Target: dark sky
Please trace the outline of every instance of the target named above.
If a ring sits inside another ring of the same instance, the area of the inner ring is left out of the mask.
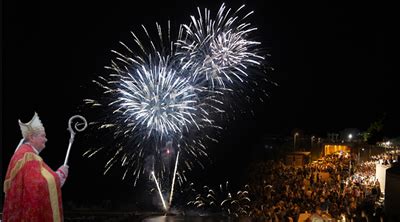
[[[399,120],[397,80],[398,66],[395,62],[396,55],[395,44],[399,41],[393,36],[398,26],[394,4],[379,3],[341,4],[335,2],[315,1],[308,3],[280,3],[264,0],[226,2],[227,6],[235,9],[245,2],[247,11],[254,9],[255,13],[250,19],[253,25],[258,27],[257,37],[271,54],[269,62],[274,68],[269,77],[280,85],[269,88],[270,96],[265,102],[254,106],[254,116],[245,116],[227,124],[227,131],[222,134],[220,146],[221,152],[237,153],[264,134],[277,133],[289,136],[293,129],[301,129],[310,134],[325,136],[327,132],[337,131],[346,128],[358,128],[363,131],[373,122],[385,115],[385,133],[389,136],[399,136]],[[118,41],[128,39],[130,31],[139,31],[141,24],[152,28],[157,21],[163,26],[168,19],[175,25],[189,22],[189,15],[195,14],[197,6],[206,7],[215,13],[223,1],[139,1],[108,1],[104,2],[96,1],[34,1],[6,0],[3,5],[2,74],[2,143],[3,171],[20,137],[17,119],[28,121],[36,110],[46,127],[49,140],[47,146],[51,147],[42,154],[49,159],[49,165],[55,168],[62,163],[68,143],[69,134],[66,130],[68,118],[78,113],[90,119],[78,109],[84,99],[93,94],[90,81],[98,75],[105,73],[104,66],[109,64],[112,55],[109,51],[117,47]],[[87,191],[91,187],[107,187],[114,184],[112,177],[101,177],[101,166],[97,162],[81,161],[79,157],[84,142],[78,135],[71,154],[78,157],[71,157],[71,174],[79,168],[81,174],[89,174],[88,178],[73,176],[66,192],[71,192],[78,186]],[[91,182],[85,181],[93,175]]]

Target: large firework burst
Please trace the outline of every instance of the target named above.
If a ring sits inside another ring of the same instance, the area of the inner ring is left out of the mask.
[[[169,173],[171,168],[170,164],[173,160],[173,155],[179,148],[184,156],[191,156],[185,160],[185,168],[190,168],[202,156],[207,156],[203,140],[212,137],[204,136],[198,136],[200,130],[206,131],[208,126],[214,127],[213,122],[209,117],[211,106],[207,101],[215,101],[212,95],[203,87],[195,84],[182,74],[186,70],[176,65],[174,54],[173,43],[162,35],[161,27],[157,24],[158,36],[161,44],[155,45],[146,28],[142,25],[146,38],[151,40],[145,44],[132,32],[138,51],[133,50],[125,44],[121,42],[125,52],[112,51],[116,57],[107,68],[109,74],[94,81],[102,90],[102,95],[100,99],[86,99],[86,103],[103,113],[96,125],[99,130],[105,130],[112,133],[116,144],[112,150],[106,149],[113,154],[106,165],[105,173],[118,162],[126,168],[123,179],[131,169],[136,182],[140,174],[151,171],[155,171],[158,177],[164,177],[165,172]],[[90,156],[100,149],[91,149],[86,154]],[[164,47],[163,41],[168,41],[169,47]]]
[[[172,166],[175,161],[175,154],[180,153],[177,180],[181,183],[186,180],[184,173],[192,169],[196,163],[204,168],[202,161],[208,157],[205,140],[216,141],[214,129],[220,129],[216,114],[238,111],[232,105],[232,98],[236,103],[240,100],[231,96],[239,96],[246,101],[252,96],[248,93],[259,87],[261,81],[267,80],[265,76],[259,78],[258,73],[262,72],[264,58],[259,47],[261,42],[252,40],[252,33],[257,29],[245,20],[252,12],[240,17],[244,5],[233,13],[222,4],[214,20],[210,17],[210,10],[204,9],[204,16],[198,8],[198,18],[191,16],[191,24],[180,26],[177,41],[171,41],[171,29],[168,22],[168,34],[164,36],[160,26],[156,25],[157,37],[153,38],[146,28],[142,26],[145,35],[142,39],[132,32],[134,46],[120,42],[122,50],[112,50],[114,58],[106,68],[107,74],[93,81],[100,89],[101,97],[93,99],[86,99],[85,103],[95,110],[98,121],[91,123],[100,131],[111,134],[113,138],[102,136],[98,139],[102,146],[88,150],[85,154],[90,157],[102,149],[112,155],[105,165],[105,173],[117,165],[125,168],[123,178],[130,174],[134,176],[136,183],[141,174],[155,172],[154,178],[171,179]]]

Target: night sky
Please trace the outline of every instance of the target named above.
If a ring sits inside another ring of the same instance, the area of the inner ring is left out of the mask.
[[[244,2],[246,11],[255,10],[249,21],[257,28],[256,37],[270,54],[267,62],[275,69],[267,74],[278,86],[268,88],[269,96],[262,104],[258,103],[251,107],[252,114],[241,116],[225,125],[226,130],[219,137],[220,143],[209,146],[216,151],[216,163],[224,161],[223,167],[213,166],[219,174],[220,183],[229,178],[223,172],[233,166],[241,168],[239,156],[243,156],[249,148],[265,134],[277,134],[290,136],[294,129],[300,129],[309,134],[323,135],[350,127],[366,130],[371,123],[385,116],[384,133],[389,137],[399,136],[399,103],[396,76],[399,72],[395,59],[398,53],[394,48],[398,41],[394,36],[398,24],[394,5],[384,3],[342,4],[334,2],[314,1],[310,3],[280,3],[264,0],[226,1],[227,6],[236,9]],[[3,176],[11,154],[21,138],[17,120],[28,121],[36,110],[45,126],[48,139],[47,148],[41,155],[54,170],[62,164],[68,144],[69,133],[66,129],[69,116],[80,114],[91,120],[79,107],[83,104],[82,100],[95,93],[90,80],[105,73],[104,66],[108,65],[113,56],[110,51],[119,47],[117,42],[130,40],[130,31],[136,32],[141,31],[140,24],[153,29],[156,22],[164,26],[169,19],[173,25],[189,22],[189,16],[197,14],[196,7],[207,8],[215,14],[223,1],[140,1],[109,1],[105,2],[67,1],[16,1],[6,0],[3,5],[2,74],[2,170]],[[101,176],[103,164],[100,157],[96,160],[83,159],[81,155],[90,142],[82,134],[95,133],[89,129],[77,137],[72,148],[70,160],[70,177],[64,189],[65,199],[82,198],[95,198],[101,190],[120,190],[111,195],[123,197],[127,192],[135,192],[128,182],[120,182],[120,173],[117,169],[107,176]]]

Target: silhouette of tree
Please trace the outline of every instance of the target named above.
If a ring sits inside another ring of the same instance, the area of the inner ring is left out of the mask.
[[[364,135],[364,138],[366,138],[367,143],[373,145],[380,141],[382,141],[383,137],[384,122],[386,115],[387,114],[383,114],[383,116],[379,119],[378,120],[371,123],[371,124]]]

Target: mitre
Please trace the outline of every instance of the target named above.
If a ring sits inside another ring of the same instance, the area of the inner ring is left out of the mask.
[[[35,112],[33,117],[29,122],[25,123],[24,123],[19,120],[18,120],[22,135],[24,139],[27,139],[28,136],[41,131],[44,131],[44,127],[37,113]]]

